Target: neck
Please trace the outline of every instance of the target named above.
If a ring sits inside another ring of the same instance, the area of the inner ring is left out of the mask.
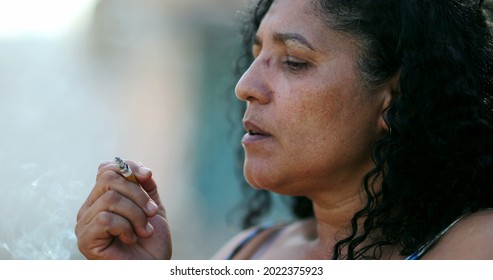
[[[315,218],[314,232],[311,244],[311,253],[319,256],[323,254],[325,258],[331,258],[335,244],[340,240],[348,236],[351,229],[351,220],[357,211],[361,210],[366,204],[366,197],[362,186],[359,184],[352,188],[345,188],[343,192],[334,193],[334,191],[310,197],[313,203]]]

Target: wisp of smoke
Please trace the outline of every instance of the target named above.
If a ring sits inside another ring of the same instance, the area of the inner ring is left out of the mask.
[[[82,255],[77,251],[76,238],[74,233],[75,217],[82,200],[87,194],[82,182],[63,178],[74,178],[71,171],[66,168],[54,168],[50,171],[43,170],[42,166],[36,163],[15,164],[11,170],[18,170],[14,174],[4,175],[4,182],[8,182],[9,186],[2,186],[2,203],[0,207],[1,226],[0,235],[0,259],[9,259],[32,260],[43,259],[47,260],[80,259]]]

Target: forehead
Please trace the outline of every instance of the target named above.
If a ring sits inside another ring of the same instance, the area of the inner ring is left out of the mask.
[[[314,21],[317,19],[314,14],[309,12],[313,8],[312,0],[275,0],[262,21],[262,23],[259,29],[260,32],[263,26],[267,25],[267,23],[272,24],[276,23],[282,26],[291,23],[290,25],[295,26],[303,28],[303,27],[307,28],[310,21]]]
[[[286,11],[298,12],[303,12],[308,11],[312,6],[313,8],[313,0],[274,0],[272,5],[271,6],[271,10],[275,11],[277,9],[283,9]]]
[[[296,33],[301,35],[309,41],[318,50],[323,53],[330,53],[336,51],[342,51],[355,50],[356,45],[353,44],[358,42],[347,34],[340,33],[329,27],[329,24],[322,18],[323,16],[321,13],[316,11],[314,0],[275,0],[263,19],[258,30],[257,35],[262,41],[269,38],[275,33]]]

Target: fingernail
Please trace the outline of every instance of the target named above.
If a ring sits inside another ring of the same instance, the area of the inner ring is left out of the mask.
[[[139,174],[143,176],[147,176],[150,172],[151,174],[151,170],[148,168],[144,167],[140,167],[138,171]]]
[[[149,200],[146,206],[146,210],[147,209],[149,213],[153,213],[154,211],[158,209],[158,207],[156,203],[152,200]]]
[[[151,233],[152,233],[154,229],[152,225],[149,223],[148,222],[145,228],[146,232]]]

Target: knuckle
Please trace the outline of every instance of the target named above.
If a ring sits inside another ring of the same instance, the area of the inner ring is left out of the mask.
[[[122,195],[116,191],[111,189],[110,189],[104,193],[101,198],[102,199],[104,204],[108,205],[110,208],[120,202],[122,198]]]
[[[79,250],[83,255],[87,256],[88,254],[86,248],[86,241],[81,238],[80,237],[77,241],[77,245]]]
[[[109,212],[103,211],[104,212],[100,212],[95,216],[94,221],[97,225],[99,227],[104,228],[108,228],[112,226],[113,222],[114,214],[113,214]]]
[[[121,175],[116,173],[115,171],[110,170],[106,170],[99,174],[98,178],[98,182],[99,181],[103,183],[107,183],[120,180],[121,179]]]
[[[82,217],[84,214],[82,208],[77,212],[76,219],[76,221],[79,222],[82,218]]]
[[[100,163],[98,167],[98,170],[100,170],[112,163],[114,161],[104,161]]]
[[[79,241],[81,238],[81,231],[82,231],[80,222],[76,223],[74,231],[76,236],[78,239]]]
[[[110,190],[114,184],[122,182],[123,178],[121,175],[113,171],[109,170],[107,170],[97,176],[96,183],[100,187],[106,190]]]

